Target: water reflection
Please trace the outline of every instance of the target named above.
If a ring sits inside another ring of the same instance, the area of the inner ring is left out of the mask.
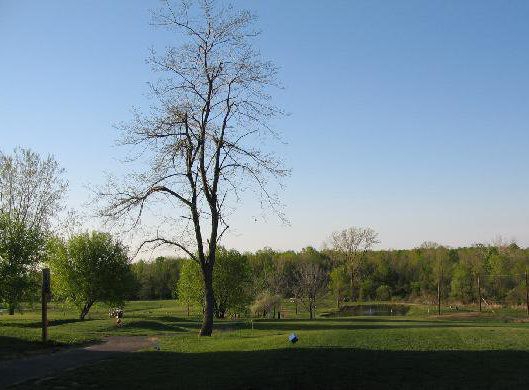
[[[325,314],[322,316],[329,317],[336,317],[359,316],[381,316],[402,315],[406,315],[409,310],[409,306],[400,304],[375,304],[371,305],[364,305],[346,306],[342,307],[339,311]]]

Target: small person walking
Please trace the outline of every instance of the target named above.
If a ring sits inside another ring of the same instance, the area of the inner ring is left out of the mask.
[[[122,317],[123,319],[123,309],[118,309],[116,312],[116,325],[119,327],[123,326]]]
[[[123,320],[122,322],[123,314],[124,314],[123,309],[119,308],[115,308],[110,311],[110,316],[115,318],[116,320],[116,326],[121,327],[123,326]]]

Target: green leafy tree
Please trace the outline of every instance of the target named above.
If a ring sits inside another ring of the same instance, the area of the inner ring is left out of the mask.
[[[141,260],[131,265],[136,281],[136,287],[132,297],[135,299],[145,300],[160,299],[167,299],[176,298],[175,288],[179,277],[181,263],[186,260],[174,258],[159,257],[152,261],[148,262]]]
[[[224,318],[228,312],[235,314],[246,312],[253,298],[252,287],[252,277],[251,268],[247,257],[234,250],[228,250],[218,247],[216,257],[216,262],[214,270],[213,288],[215,293],[214,314],[216,318]],[[188,261],[182,266],[181,275],[178,284],[178,291],[179,299],[187,305],[199,302],[203,304],[205,298],[203,280],[198,263],[193,261]]]
[[[122,305],[134,284],[134,279],[131,271],[126,249],[119,240],[115,240],[109,233],[93,232],[73,236],[66,242],[57,238],[50,241],[49,248],[49,264],[51,268],[54,295],[63,298],[72,303],[80,310],[80,320],[84,319],[95,302],[104,302],[110,305]]]
[[[60,201],[67,187],[67,183],[62,179],[63,170],[51,155],[45,158],[28,149],[18,148],[11,155],[0,153],[0,300],[7,304],[10,314],[14,314],[15,309],[23,298],[27,300],[35,296],[38,289],[37,269],[45,247],[46,237],[51,229],[51,222],[57,215],[61,208]]]
[[[391,288],[387,285],[380,285],[376,290],[376,298],[381,301],[387,301],[391,299]]]
[[[340,304],[348,294],[350,285],[349,278],[346,267],[342,265],[333,269],[330,273],[330,279],[329,288],[333,295],[336,301],[338,309],[340,308]]]
[[[247,257],[234,250],[228,250],[223,248],[219,248],[216,255],[217,261],[215,265],[215,271],[213,281],[213,287],[215,294],[215,309],[214,313],[217,318],[224,318],[228,312],[235,314],[247,311],[249,305],[252,301],[251,284],[252,279],[250,266]]]
[[[23,223],[10,217],[8,213],[0,213],[0,300],[8,305],[9,314],[13,315],[20,301],[32,295],[31,292],[38,288],[38,284],[35,276],[38,264],[42,255],[42,250],[44,243],[44,237],[40,230],[36,227],[28,227]]]
[[[269,290],[269,284],[271,279],[270,274],[274,273],[276,268],[274,261],[278,255],[273,249],[264,247],[266,248],[261,249],[252,254],[248,254],[247,256],[252,272],[252,281],[256,294],[257,295],[262,292]]]
[[[190,316],[190,306],[194,304],[203,304],[204,296],[203,282],[202,281],[200,268],[197,262],[191,260],[187,260],[182,262],[182,266],[180,272],[180,276],[177,283],[177,296],[179,301],[186,305],[187,309],[187,315]]]
[[[451,278],[451,297],[463,303],[480,302],[480,292],[478,288],[482,289],[481,285],[483,281],[484,271],[483,261],[487,255],[487,248],[481,244],[474,247],[459,250],[459,261],[453,267]]]

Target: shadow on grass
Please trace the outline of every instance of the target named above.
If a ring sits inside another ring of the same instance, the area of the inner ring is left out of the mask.
[[[87,319],[81,320],[77,318],[73,318],[69,319],[53,319],[49,321],[48,322],[48,326],[50,327],[63,325],[75,323],[92,321],[91,320],[93,319]],[[38,327],[40,327],[40,323],[38,323]]]
[[[201,319],[201,317],[188,317],[190,318],[167,316],[169,315],[165,316],[150,317],[154,320],[165,322],[182,323],[194,325],[200,323]]]
[[[92,319],[87,319],[81,320],[77,318],[70,318],[68,319],[53,319],[48,321],[48,327],[52,327],[57,326],[64,325],[81,322],[88,322]],[[16,327],[29,328],[41,328],[41,324],[40,320],[35,322],[13,322],[5,325]]]
[[[145,320],[130,320],[125,322],[125,329],[140,329],[152,331],[160,331],[183,332],[187,332],[190,330],[180,326],[178,326],[175,324],[168,324],[157,321]]]
[[[254,321],[254,329],[263,330],[347,330],[374,329],[396,329],[403,328],[407,329],[432,328],[476,327],[481,325],[461,323],[455,323],[435,321],[419,321],[401,322],[388,320],[384,321],[376,321],[362,320],[358,321],[352,320],[343,321],[329,320],[311,320],[304,321],[288,320],[258,321]]]
[[[325,317],[318,317],[313,320],[306,318],[282,318],[280,322],[306,322],[310,323],[325,322],[331,323],[336,322],[341,322],[356,323],[360,322],[379,323],[434,323],[476,323],[475,320],[456,320],[441,318],[432,318],[425,319],[424,317],[420,318],[411,318],[403,316],[375,316],[352,316],[348,317],[335,317],[331,318]],[[275,319],[261,318],[254,318],[254,323],[261,322],[275,322]]]
[[[13,337],[0,336],[0,360],[3,360],[15,358],[38,352],[48,351],[53,349],[61,345],[61,344],[53,342],[49,342],[45,344],[39,341],[31,341]]]
[[[153,317],[152,316],[153,320],[160,321],[166,323],[172,323],[178,326],[190,329],[200,329],[202,322],[202,318],[186,318],[178,317],[162,316],[160,317]],[[236,330],[242,329],[250,327],[248,321],[242,320],[230,320],[222,319],[224,320],[215,319],[215,330],[225,331]]]
[[[477,323],[469,321],[449,321],[409,319],[400,319],[393,317],[387,318],[319,318],[314,320],[302,319],[283,319],[279,320],[271,319],[254,319],[253,322],[254,329],[259,330],[332,330],[389,329],[407,328],[411,329],[422,328],[442,328],[465,327],[483,327],[494,326],[484,323]],[[131,322],[126,322],[127,327],[133,327],[146,329],[156,331],[188,331],[192,329],[199,329],[201,325],[201,319],[190,319],[178,317],[161,316],[159,317],[153,317],[152,320],[128,320]],[[251,326],[248,320],[215,320],[215,329],[219,331],[232,331],[250,328]]]
[[[272,388],[307,389],[388,388],[525,388],[529,387],[529,353],[521,351],[438,351],[434,352],[357,350],[346,348],[314,348],[306,349],[294,347],[276,350],[213,352],[204,353],[142,352],[121,355],[118,359],[64,373],[59,377],[38,383],[29,383],[19,388],[48,388],[78,386],[100,388],[151,388],[162,389],[185,388],[242,388],[249,389]]]

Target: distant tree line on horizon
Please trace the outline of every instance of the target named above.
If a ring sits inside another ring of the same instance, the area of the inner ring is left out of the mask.
[[[241,254],[235,250],[227,251],[238,257],[238,262],[244,265],[238,274],[244,281],[248,291],[243,301],[253,303],[246,307],[246,313],[252,311],[256,314],[271,316],[280,311],[281,300],[291,298],[303,309],[310,311],[310,306],[316,299],[328,294],[332,295],[338,308],[343,302],[400,300],[436,304],[440,292],[442,301],[464,304],[478,304],[480,297],[489,303],[508,305],[519,305],[525,302],[525,273],[529,266],[529,249],[523,249],[514,243],[500,243],[458,248],[448,248],[428,241],[416,249],[396,250],[364,250],[358,258],[352,284],[345,252],[329,249],[317,250],[309,246],[300,251],[275,251],[269,248]],[[200,283],[199,274],[189,268],[190,260],[160,257],[151,262],[140,261],[131,265],[136,284],[131,299],[181,299],[187,292],[178,286],[183,277],[189,285],[189,274],[195,273],[194,282]],[[201,304],[200,288],[196,288],[197,293],[191,298],[184,298],[195,304]],[[238,313],[245,312],[238,306]],[[236,314],[230,306],[230,314]]]

